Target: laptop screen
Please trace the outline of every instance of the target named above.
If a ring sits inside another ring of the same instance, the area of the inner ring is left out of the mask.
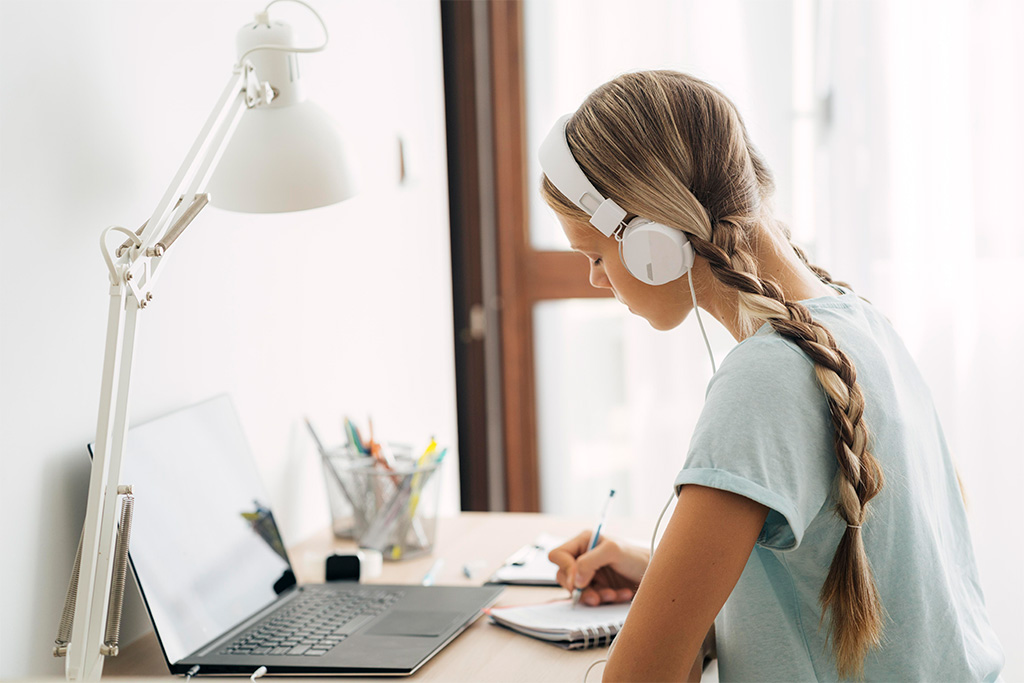
[[[170,663],[177,662],[277,598],[273,587],[290,567],[238,418],[229,397],[223,395],[133,428],[129,430],[121,482],[134,485],[135,507],[130,546],[130,557],[155,627]]]

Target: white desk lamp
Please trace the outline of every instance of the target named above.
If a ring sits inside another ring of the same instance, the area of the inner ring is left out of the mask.
[[[327,45],[327,29],[319,15],[303,0],[292,0],[310,9],[323,27],[325,42],[316,48],[296,48],[290,27],[267,16],[274,0],[237,34],[239,58],[228,84],[151,218],[136,233],[115,225],[101,234],[101,250],[110,275],[110,301],[97,430],[89,487],[85,523],[54,652],[55,656],[67,656],[67,680],[99,680],[104,656],[116,655],[132,507],[131,487],[119,483],[128,422],[129,385],[139,312],[153,299],[152,290],[169,248],[207,203],[235,211],[267,213],[302,210],[328,205],[349,198],[353,193],[338,134],[324,111],[304,98],[296,53],[321,51]],[[107,243],[111,230],[129,237],[119,246]],[[125,496],[119,534],[115,508],[119,496]]]

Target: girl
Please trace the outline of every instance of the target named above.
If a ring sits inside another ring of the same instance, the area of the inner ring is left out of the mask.
[[[591,285],[611,290],[617,299],[660,331],[678,326],[698,304],[722,323],[739,342],[714,375],[682,469],[674,483],[678,500],[656,554],[604,539],[590,552],[588,531],[550,553],[564,588],[582,587],[584,605],[633,599],[629,616],[610,653],[604,675],[608,680],[699,680],[703,659],[717,648],[721,680],[796,681],[845,679],[951,681],[998,680],[1003,654],[987,618],[956,475],[927,388],[906,349],[884,316],[810,262],[769,210],[774,181],[730,100],[710,85],[679,72],[657,71],[626,74],[595,90],[574,114],[558,124],[542,149],[542,196],[556,213],[573,249],[589,257]],[[646,230],[640,217],[668,227],[648,239],[638,258],[624,229]],[[663,285],[649,266],[673,271]],[[558,157],[557,145],[567,145],[571,157]]]

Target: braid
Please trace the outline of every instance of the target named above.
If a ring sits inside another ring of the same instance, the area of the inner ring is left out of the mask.
[[[836,514],[847,524],[819,597],[823,610],[823,620],[828,613],[832,646],[840,676],[846,677],[860,673],[866,652],[881,642],[883,611],[859,530],[867,514],[867,504],[880,490],[883,484],[881,468],[868,449],[868,432],[864,417],[864,397],[852,362],[839,347],[829,330],[812,318],[807,308],[799,303],[787,301],[775,281],[758,278],[755,259],[745,248],[746,241],[740,219],[728,217],[713,223],[711,242],[691,234],[690,240],[695,252],[706,260],[718,281],[738,291],[741,329],[749,333],[762,321],[770,322],[774,330],[797,345],[814,363],[816,376],[826,395],[835,434],[834,443],[838,471],[836,479],[837,500]]]

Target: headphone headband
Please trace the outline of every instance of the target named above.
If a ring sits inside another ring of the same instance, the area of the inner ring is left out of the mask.
[[[620,260],[632,276],[648,284],[659,285],[675,280],[687,273],[694,260],[692,247],[682,231],[636,216],[625,226],[623,222],[627,214],[615,201],[600,194],[579,166],[569,148],[565,132],[570,114],[559,119],[542,143],[539,155],[543,171],[559,191],[590,216],[590,223],[608,238],[614,236],[619,244]]]
[[[539,153],[542,170],[559,191],[590,216],[590,223],[606,236],[611,236],[627,215],[625,210],[618,206],[612,199],[603,197],[596,189],[580,168],[569,148],[565,133],[565,128],[571,115],[567,114],[559,119],[542,143]]]

